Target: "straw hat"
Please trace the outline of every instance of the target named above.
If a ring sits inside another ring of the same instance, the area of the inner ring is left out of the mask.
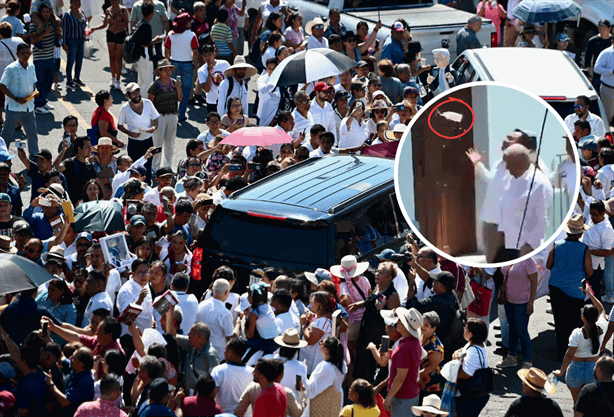
[[[244,56],[239,55],[235,57],[233,65],[228,68],[224,71],[224,76],[227,78],[234,77],[234,70],[240,68],[246,68],[246,74],[244,78],[250,78],[258,73],[257,69],[253,66],[247,63]]]
[[[167,68],[171,67],[174,72],[177,68],[178,67],[170,63],[171,62],[167,59],[161,59],[163,60],[159,61],[157,68],[154,73],[155,75],[159,76],[160,74],[159,70],[163,68]]]
[[[411,335],[419,339],[421,338],[421,327],[424,321],[421,313],[418,312],[415,308],[407,309],[400,307],[394,310],[395,314],[399,317],[399,319],[403,325],[408,331]]]
[[[112,152],[113,154],[120,151],[118,147],[114,145],[111,139],[107,137],[104,137],[100,138],[97,145],[91,147],[94,152],[98,152],[99,145],[100,146],[111,146],[112,148]]]
[[[373,101],[366,111],[371,112],[376,109],[384,109],[389,111],[390,107],[385,100],[381,99],[377,99],[379,100],[373,100]]]
[[[65,262],[65,253],[64,249],[58,246],[54,246],[49,252],[47,255],[47,259],[52,258],[56,259],[60,261]]]
[[[447,416],[449,413],[441,410],[441,399],[435,394],[431,394],[423,399],[422,406],[412,406],[411,408],[413,413],[418,416],[422,416],[422,412],[427,412],[443,416]]]
[[[17,253],[17,248],[13,247],[11,247],[11,238],[7,236],[3,235],[0,235],[0,253],[4,253],[13,254]]]
[[[315,19],[307,23],[305,27],[305,31],[307,34],[312,35],[312,30],[313,26],[319,25],[323,25],[324,26],[323,30],[325,31],[326,30],[328,26],[328,22],[324,22],[321,17],[316,17]]]
[[[384,137],[389,140],[395,141],[397,139],[394,134],[399,133],[403,134],[405,131],[407,126],[405,124],[401,123],[397,123],[392,130],[388,130],[384,133]]]
[[[527,385],[532,389],[536,391],[541,392],[545,389],[548,393],[554,387],[548,382],[546,374],[542,370],[533,367],[529,369],[522,369],[517,372],[518,377]]]
[[[274,338],[275,343],[281,346],[291,348],[298,348],[296,349],[302,348],[308,345],[307,341],[302,340],[297,330],[293,328],[290,328],[285,331],[283,335],[278,336]]]
[[[584,220],[582,214],[574,214],[568,221],[565,227],[564,226],[564,231],[570,234],[574,235],[581,234],[589,228],[584,224]]]
[[[343,257],[339,265],[335,265],[330,268],[330,272],[334,275],[343,278],[351,278],[362,275],[368,268],[369,264],[368,262],[364,262],[358,263],[356,257],[352,255],[348,255]]]

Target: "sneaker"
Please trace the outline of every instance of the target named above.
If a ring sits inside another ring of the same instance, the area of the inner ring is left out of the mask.
[[[524,361],[522,365],[521,369],[528,369],[532,368],[532,362],[528,361]]]
[[[518,361],[517,356],[509,355],[507,355],[504,359],[496,364],[497,367],[500,368],[516,367],[518,363]]]
[[[62,89],[61,85],[59,84],[61,83],[57,83],[54,85],[54,89],[57,91],[61,91]]]
[[[34,110],[35,113],[40,114],[50,114],[50,112],[46,109],[43,107],[36,107]]]
[[[73,82],[67,82],[66,85],[67,89],[73,89],[71,90],[77,89],[77,85]]]
[[[45,108],[47,110],[54,110],[55,108],[51,104],[47,103],[42,107]]]
[[[118,90],[122,91],[122,89],[121,84],[119,80],[115,80],[115,86],[114,88]]]
[[[109,88],[111,89],[114,89],[116,84],[116,80],[114,79],[113,78],[109,84]]]
[[[548,308],[547,310],[546,308],[546,313],[551,314],[553,314],[552,308]]]
[[[607,297],[603,297],[601,301],[603,302],[601,303],[614,304],[614,297],[609,298]]]
[[[74,83],[80,86],[86,86],[86,85],[82,80],[78,79],[74,79]]]

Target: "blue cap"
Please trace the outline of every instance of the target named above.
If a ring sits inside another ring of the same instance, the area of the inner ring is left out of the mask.
[[[6,362],[2,362],[1,364],[0,362],[0,373],[7,378],[12,379],[12,378],[16,378],[16,372],[14,368],[10,363]]]
[[[142,215],[134,215],[130,220],[130,224],[134,226],[141,224],[144,225],[146,224],[145,217]]]
[[[4,162],[8,160],[10,160],[16,157],[16,155],[11,155],[6,151],[0,151],[0,162]]]
[[[78,235],[76,240],[83,238],[87,239],[90,242],[92,242],[92,235],[90,233],[86,232],[83,232]]]
[[[589,150],[594,152],[598,152],[599,146],[598,148],[598,144],[595,140],[591,139],[589,139],[581,142],[578,147],[580,149],[584,149]]]
[[[4,193],[0,193],[0,202],[7,202],[11,204],[12,204],[12,202],[11,198],[8,194]]]
[[[570,38],[567,33],[559,33],[556,38],[557,41],[565,42],[570,40]]]
[[[147,171],[145,167],[141,166],[137,166],[130,169],[131,172],[134,172],[142,176],[146,176],[147,175]]]
[[[392,255],[396,253],[393,249],[391,249],[387,248],[389,249],[385,249],[379,254],[374,256],[380,260],[390,260],[392,256]]]

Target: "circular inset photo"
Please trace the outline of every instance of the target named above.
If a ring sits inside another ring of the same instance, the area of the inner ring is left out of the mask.
[[[395,184],[398,201],[406,218],[418,236],[443,256],[451,257],[461,264],[484,267],[501,266],[535,255],[555,239],[572,213],[579,187],[579,156],[570,133],[560,115],[541,98],[509,86],[493,83],[473,83],[447,90],[429,102],[410,123],[397,152],[395,171]]]

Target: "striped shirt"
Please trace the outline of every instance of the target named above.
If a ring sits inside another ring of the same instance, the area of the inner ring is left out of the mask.
[[[53,59],[55,52],[54,40],[56,39],[56,35],[54,29],[51,32],[44,36],[41,42],[43,48],[39,48],[36,46],[33,47],[33,60],[35,61],[40,60]],[[36,29],[36,24],[34,21],[30,24],[30,28],[29,32],[34,35],[36,35],[37,27]],[[45,29],[49,27],[53,29],[50,24],[46,24]]]
[[[227,56],[232,55],[232,51],[227,43],[233,43],[232,31],[230,27],[223,23],[216,23],[212,28],[211,33],[211,37],[217,47],[219,51],[219,56]]]
[[[87,18],[84,11],[80,10],[82,14],[82,19],[78,20],[76,16],[75,16],[69,12],[64,13],[62,17],[62,26],[63,38],[64,44],[68,44],[68,39],[74,39],[83,40],[85,36],[85,31],[87,24]]]

